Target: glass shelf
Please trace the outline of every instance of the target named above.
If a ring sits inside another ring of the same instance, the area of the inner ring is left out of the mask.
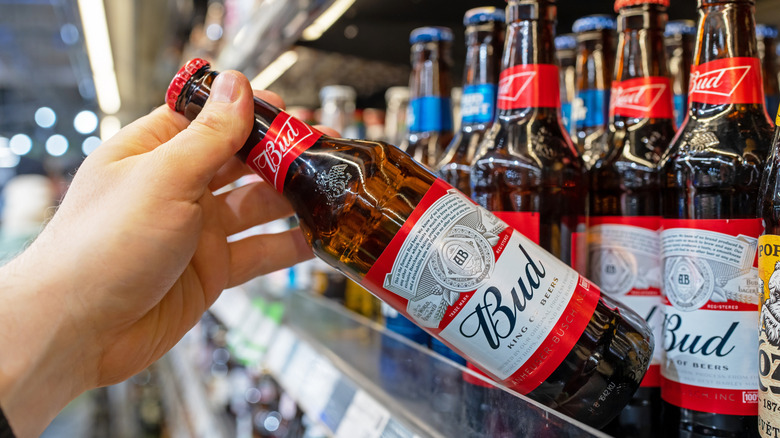
[[[229,328],[229,343],[235,355],[247,365],[268,370],[297,401],[308,415],[319,420],[337,437],[503,437],[522,436],[545,437],[608,437],[602,433],[503,387],[444,357],[346,309],[338,303],[302,292],[289,292],[280,297],[269,297],[250,287],[226,290],[210,311]]]

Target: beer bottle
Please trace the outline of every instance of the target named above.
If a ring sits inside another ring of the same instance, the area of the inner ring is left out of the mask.
[[[780,357],[780,208],[780,200],[777,195],[780,191],[780,153],[780,129],[777,129],[773,142],[773,148],[761,181],[759,213],[764,225],[764,234],[760,236],[758,244],[759,304],[758,369],[759,373],[758,410],[758,429],[761,437],[773,437],[780,434],[780,379],[778,375],[778,361]],[[780,124],[780,120],[776,120],[776,125]]]
[[[607,15],[591,15],[580,18],[574,22],[572,29],[576,34],[577,42],[576,75],[576,97],[573,104],[572,113],[574,125],[574,140],[587,170],[606,153],[606,134],[609,121],[608,117],[611,83],[614,66],[615,49],[614,45],[615,19]]]
[[[660,226],[660,184],[657,165],[675,134],[671,80],[668,73],[663,35],[667,19],[668,0],[617,0],[616,4],[618,33],[616,67],[612,85],[607,142],[608,154],[596,162],[589,172],[591,192],[590,197],[588,241],[589,276],[605,293],[617,298],[645,318],[654,332],[656,342],[660,342],[662,326],[660,248],[658,233]],[[660,437],[660,376],[661,348],[657,344],[649,370],[634,398],[606,430],[615,436]]]
[[[778,85],[778,69],[776,63],[776,39],[778,35],[778,29],[774,26],[762,24],[758,24],[756,27],[757,45],[760,61],[761,59],[763,85],[765,96],[766,109],[770,117],[774,118],[777,114],[780,101],[780,89]]]
[[[470,169],[477,147],[492,124],[495,114],[496,84],[499,72],[499,57],[504,41],[504,11],[493,7],[482,7],[467,11],[464,18],[466,45],[466,57],[463,91],[460,108],[461,118],[460,129],[447,148],[437,166],[440,176],[451,185],[466,194],[470,194]]]
[[[452,138],[452,111],[450,97],[452,87],[450,76],[452,31],[447,27],[422,27],[412,31],[410,36],[412,71],[410,81],[410,99],[407,118],[408,132],[405,151],[419,162],[431,169],[434,168],[442,153]]]
[[[661,368],[664,427],[667,436],[757,436],[757,315],[758,293],[756,262],[758,240],[762,227],[757,214],[760,179],[771,142],[772,128],[765,109],[755,34],[754,0],[699,0],[697,40],[691,75],[688,116],[661,162],[662,194],[661,242],[665,320],[663,330],[666,355]]]
[[[509,0],[507,10],[507,35],[502,60],[502,71],[499,82],[497,118],[480,146],[474,161],[471,180],[472,198],[480,205],[566,263],[575,266],[582,262],[575,247],[579,232],[584,232],[585,189],[581,158],[561,124],[560,113],[559,74],[555,59],[554,32],[557,11],[555,0]]]
[[[665,31],[665,40],[669,69],[672,79],[674,108],[676,123],[678,127],[682,125],[688,109],[687,97],[690,78],[690,67],[693,63],[693,56],[696,33],[696,23],[692,20],[677,20],[668,22]]]
[[[567,133],[572,136],[572,103],[575,99],[576,77],[576,71],[575,67],[577,42],[574,34],[564,34],[556,37],[554,41],[560,72],[561,102],[562,120]]]
[[[330,138],[266,102],[256,98],[254,127],[238,156],[289,200],[305,237],[315,254],[367,289],[497,381],[552,408],[596,427],[603,426],[624,406],[638,386],[648,366],[652,352],[652,334],[641,317],[599,291],[598,287],[443,181],[399,149],[384,143]],[[167,95],[168,105],[193,120],[205,104],[217,73],[204,60],[196,59],[185,65],[172,82]],[[547,2],[511,0],[508,17],[535,17],[541,12],[548,32],[552,32],[554,6]],[[546,49],[552,50],[552,34]],[[550,76],[557,86],[558,75]]]
[[[386,104],[384,141],[393,144],[403,144],[408,129],[406,117],[408,113],[409,95],[409,88],[405,86],[397,86],[388,88],[385,94]]]

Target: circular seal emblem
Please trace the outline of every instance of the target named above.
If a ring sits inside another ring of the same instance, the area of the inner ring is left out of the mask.
[[[456,224],[446,235],[442,240],[441,244],[430,260],[428,266],[435,280],[449,290],[460,292],[466,292],[474,290],[480,286],[491,274],[495,265],[495,260],[491,245],[481,234],[471,228]]]
[[[620,248],[596,248],[590,255],[591,272],[592,280],[599,285],[602,291],[612,296],[621,296],[631,291],[636,283],[638,269],[635,255],[631,252]]]
[[[714,291],[714,275],[710,266],[706,261],[696,258],[678,256],[665,259],[665,268],[666,276],[664,280],[665,292],[670,302],[676,309],[684,311],[693,311],[698,309],[709,301]]]

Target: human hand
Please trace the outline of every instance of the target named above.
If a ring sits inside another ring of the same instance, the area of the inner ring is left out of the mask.
[[[57,213],[29,249],[0,271],[4,293],[0,308],[15,309],[15,317],[0,309],[0,402],[18,435],[37,434],[69,400],[88,388],[119,382],[142,370],[167,352],[197,321],[224,288],[240,284],[249,279],[296,263],[312,256],[300,230],[251,237],[229,244],[226,237],[253,226],[292,215],[291,206],[268,183],[258,181],[217,196],[211,193],[250,171],[233,156],[249,136],[253,118],[252,91],[246,78],[234,72],[222,72],[213,85],[210,99],[193,123],[164,106],[121,130],[84,161]],[[270,92],[257,92],[259,97],[281,107],[281,100]]]

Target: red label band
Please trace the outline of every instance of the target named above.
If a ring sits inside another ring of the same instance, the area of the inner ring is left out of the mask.
[[[524,108],[560,108],[559,75],[557,66],[549,64],[514,65],[500,74],[497,102],[498,107],[504,110]]]
[[[322,136],[320,132],[303,122],[282,111],[277,115],[263,139],[257,143],[247,157],[246,164],[270,183],[281,193],[283,188],[288,169],[293,161],[302,153],[310,147]]]
[[[651,364],[648,369],[643,379],[640,384],[640,387],[651,387],[659,388],[661,381],[660,364]],[[654,348],[661,348],[659,345]]]
[[[667,402],[677,406],[702,412],[709,412],[718,414],[733,415],[756,416],[758,412],[758,389],[748,390],[738,390],[718,389],[682,384],[661,377],[661,388],[663,399]]]
[[[643,77],[612,83],[610,107],[610,118],[617,116],[637,118],[650,118],[673,119],[673,106],[670,79],[665,77]]]
[[[535,243],[539,245],[540,227],[540,217],[538,212],[519,212],[493,211],[494,215]]]
[[[696,66],[692,66],[691,70],[689,92],[689,101],[708,104],[764,104],[764,95],[759,58],[747,57],[736,57],[716,60]]]

